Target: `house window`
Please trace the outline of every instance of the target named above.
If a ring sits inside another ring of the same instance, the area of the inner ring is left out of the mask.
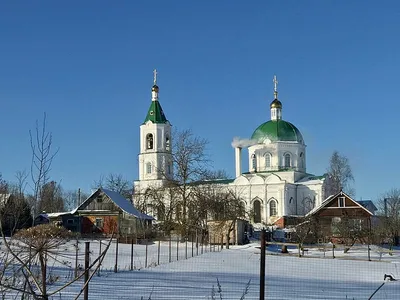
[[[338,200],[338,207],[345,207],[345,197],[339,197]]]
[[[266,168],[270,168],[271,166],[271,154],[267,153],[266,155],[265,153],[265,164]]]
[[[257,166],[257,162],[255,154],[252,154],[251,158],[252,164],[252,170],[255,171],[256,171]]]
[[[103,219],[101,218],[96,218],[95,223],[96,227],[101,228],[103,227]]]
[[[288,153],[284,155],[284,165],[287,169],[288,168],[291,166],[291,157],[289,153]]]
[[[150,162],[149,161],[146,165],[146,172],[147,174],[151,174],[152,172],[152,166]]]
[[[259,200],[255,200],[253,203],[253,207],[254,215],[253,214],[254,223],[261,223],[261,202]]]
[[[68,225],[73,225],[74,223],[74,219],[68,219],[67,222]]]
[[[148,134],[146,138],[146,145],[147,149],[153,149],[153,136],[152,134]]]
[[[270,201],[269,206],[270,213],[270,217],[278,215],[277,214],[277,204],[275,200],[271,200],[273,201]]]
[[[167,135],[166,140],[165,146],[167,151],[171,150],[170,149],[170,141],[168,136]]]

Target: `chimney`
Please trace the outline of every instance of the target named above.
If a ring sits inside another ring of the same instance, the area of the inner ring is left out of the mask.
[[[241,165],[241,153],[242,149],[240,147],[236,147],[235,150],[235,163],[236,177],[238,177],[242,174]]]

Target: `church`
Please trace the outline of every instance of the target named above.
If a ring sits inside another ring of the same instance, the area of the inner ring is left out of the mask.
[[[270,105],[270,119],[258,126],[248,139],[234,139],[232,143],[234,149],[235,179],[219,181],[224,189],[233,190],[241,199],[247,211],[251,212],[250,222],[255,225],[260,224],[284,226],[286,217],[303,215],[322,203],[326,196],[324,192],[326,183],[325,176],[316,176],[307,172],[306,156],[306,144],[300,131],[297,127],[283,118],[283,104],[278,98],[277,79],[275,75],[273,79],[274,89],[274,97]],[[159,90],[157,83],[157,74],[155,69],[154,74],[154,84],[152,88],[152,100],[145,119],[140,128],[139,179],[134,182],[135,194],[140,195],[147,189],[151,187],[161,187],[173,177],[173,164],[171,132],[171,125],[164,113],[158,98]],[[242,170],[242,151],[247,147],[249,170]]]

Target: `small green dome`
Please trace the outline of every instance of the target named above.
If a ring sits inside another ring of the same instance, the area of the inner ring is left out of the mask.
[[[271,120],[262,124],[256,129],[252,135],[251,139],[260,142],[264,142],[265,139],[268,139],[273,142],[280,141],[288,141],[295,142],[304,143],[302,135],[298,129],[292,124],[288,122],[281,120]]]

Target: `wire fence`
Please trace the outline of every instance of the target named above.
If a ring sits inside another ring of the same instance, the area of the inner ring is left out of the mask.
[[[183,239],[177,236],[171,236],[161,240],[145,240],[138,242],[134,240],[83,239],[73,240],[61,246],[46,257],[48,263],[47,278],[49,297],[35,299],[116,299],[120,300],[139,299],[260,299],[261,245],[260,241],[254,240],[245,245],[232,245],[228,249],[218,241],[203,240],[199,238]],[[346,247],[339,244],[326,243],[307,245],[267,242],[265,252],[265,272],[263,281],[265,285],[265,299],[398,299],[400,292],[400,249],[383,245],[353,245],[349,251],[345,252]],[[21,299],[22,292],[1,287],[0,291],[1,299]],[[6,260],[6,248],[1,247],[2,259],[0,264],[4,270]],[[31,265],[35,276],[39,276],[41,271],[38,262]],[[58,293],[50,294],[65,285],[69,285]],[[36,298],[25,296],[23,300]],[[22,276],[13,280],[22,280]],[[90,283],[85,285],[90,277]]]

